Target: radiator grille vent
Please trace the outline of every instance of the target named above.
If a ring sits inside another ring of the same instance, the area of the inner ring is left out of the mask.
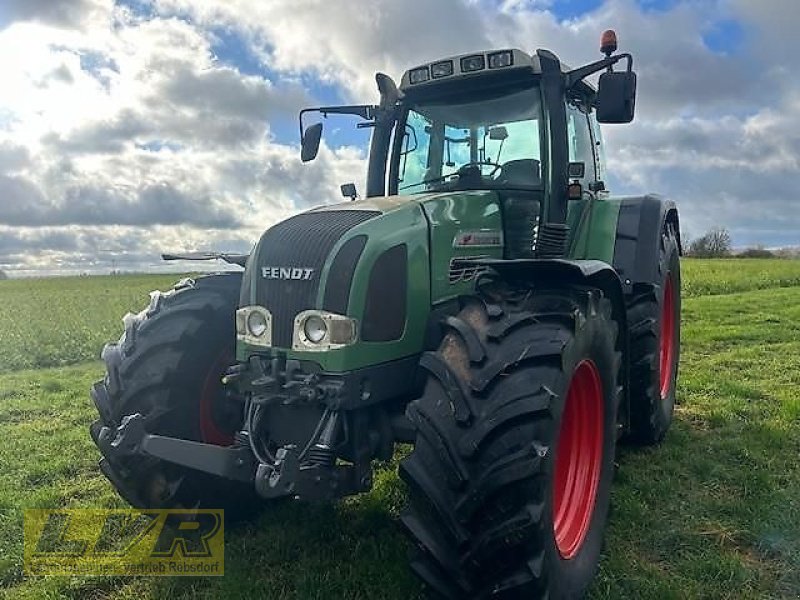
[[[256,302],[270,311],[273,318],[273,346],[285,348],[291,347],[293,319],[301,311],[313,308],[316,300],[322,268],[333,247],[347,231],[381,213],[373,211],[344,210],[340,211],[323,211],[300,214],[275,225],[264,233],[258,247],[258,253],[249,268],[257,270],[256,277],[258,281],[256,295]],[[285,278],[286,269],[301,269],[305,271],[301,278]],[[309,269],[313,271],[306,277],[305,272]],[[275,278],[275,268],[279,269]]]
[[[449,275],[449,284],[453,284],[472,281],[477,278],[479,274],[487,269],[476,265],[472,265],[464,262],[469,260],[489,258],[488,254],[475,256],[455,257],[450,260]]]

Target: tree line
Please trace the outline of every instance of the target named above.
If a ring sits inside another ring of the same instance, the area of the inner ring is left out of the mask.
[[[737,252],[733,251],[731,236],[728,230],[724,228],[713,228],[701,236],[688,241],[684,246],[684,254],[691,257],[704,258],[722,258],[726,257],[747,258],[800,258],[800,248],[789,248],[773,250],[768,249],[761,245],[752,246]]]

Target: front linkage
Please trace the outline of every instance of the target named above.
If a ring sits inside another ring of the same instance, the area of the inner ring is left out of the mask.
[[[252,357],[248,363],[235,365],[226,372],[222,382],[230,385],[236,382],[238,389],[247,396],[244,402],[245,428],[234,435],[234,443],[227,447],[190,440],[147,433],[144,415],[137,413],[125,416],[118,427],[102,426],[97,434],[96,441],[104,456],[114,463],[122,463],[132,458],[156,459],[226,479],[253,484],[258,495],[266,499],[290,496],[313,501],[328,501],[370,490],[372,483],[371,456],[350,464],[337,464],[335,444],[343,418],[341,409],[354,385],[345,376],[303,372],[300,361]],[[268,408],[275,405],[287,408],[310,408],[325,407],[311,437],[303,449],[292,443],[278,447],[273,453],[261,442],[263,431],[261,414]]]

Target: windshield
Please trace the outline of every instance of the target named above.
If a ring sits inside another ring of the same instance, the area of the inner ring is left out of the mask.
[[[541,188],[541,156],[540,139],[542,112],[538,87],[517,92],[472,99],[468,102],[459,102],[452,99],[414,103],[408,109],[405,124],[405,131],[398,150],[398,191],[408,193],[456,189]]]

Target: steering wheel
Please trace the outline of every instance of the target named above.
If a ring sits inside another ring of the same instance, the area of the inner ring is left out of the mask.
[[[502,165],[496,163],[485,161],[475,161],[466,163],[458,169],[457,174],[460,176],[466,175],[470,168],[477,168],[481,177],[485,176],[479,170],[481,166],[489,166],[493,168],[486,176],[491,178],[499,169],[500,171]]]

